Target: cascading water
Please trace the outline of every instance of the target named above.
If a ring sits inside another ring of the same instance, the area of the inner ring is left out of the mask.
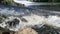
[[[55,28],[60,28],[60,23],[59,25],[60,21],[59,22],[60,18],[59,16],[48,16],[48,18],[46,18],[43,16],[32,15],[30,16],[24,16],[20,17],[10,16],[5,19],[1,24],[0,22],[0,27],[2,27],[8,29],[12,31],[18,31],[24,29],[25,27],[29,27],[40,28],[45,24],[50,25],[48,26],[53,26]]]
[[[54,28],[60,28],[60,24],[59,25],[60,21],[59,20],[60,20],[60,16],[56,16],[56,15],[55,16],[48,15],[47,17],[43,16],[44,15],[48,14],[48,12],[44,10],[44,11],[40,10],[38,11],[38,10],[36,11],[36,10],[33,10],[28,8],[28,9],[27,8],[24,8],[22,7],[22,8],[20,7],[20,8],[17,8],[17,7],[14,8],[14,7],[8,6],[8,7],[0,5],[0,18],[1,20],[0,21],[1,23],[0,23],[0,27],[5,28],[5,29],[8,29],[12,31],[18,31],[18,30],[21,30],[24,29],[25,27],[34,27],[34,28],[41,28],[45,24],[49,25],[49,26],[53,26]],[[51,13],[49,13],[49,14],[52,14],[52,10]],[[4,7],[2,8],[2,7]],[[2,10],[2,9],[4,9]],[[42,15],[42,14],[44,14]],[[9,7],[9,8],[8,8]],[[17,8],[17,9],[16,9]],[[42,15],[42,16],[41,15]]]
[[[7,18],[4,20],[5,21],[1,23],[0,26],[4,28],[6,28],[13,31],[16,31],[24,29],[26,27],[31,27],[35,25],[40,25],[37,27],[40,27],[44,25],[42,23],[44,18],[37,16],[37,18],[34,16],[24,16],[20,18],[18,17],[11,16]],[[38,20],[36,19],[39,18]],[[39,20],[40,19],[42,20]]]

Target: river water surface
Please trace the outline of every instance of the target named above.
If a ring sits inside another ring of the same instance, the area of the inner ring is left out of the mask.
[[[9,5],[3,5],[3,4],[0,4],[0,14],[1,15],[0,17],[2,22],[1,23],[0,25],[2,28],[5,28],[13,31],[18,31],[19,29],[22,30],[24,27],[26,27],[26,26],[31,26],[31,27],[34,27],[34,28],[37,27],[37,28],[41,28],[43,25],[48,24],[49,26],[52,26],[52,27],[57,29],[60,28],[60,16],[59,15],[60,15],[60,12],[59,11],[55,11],[55,10],[45,10],[45,9],[39,9],[37,8],[36,10],[35,8],[30,8],[30,7],[28,8],[28,7],[17,7],[17,6],[9,6]],[[21,20],[23,20],[21,21]],[[32,23],[34,23],[32,24]],[[54,32],[52,31],[52,32]],[[23,21],[23,22],[22,21]],[[35,23],[36,22],[36,23]],[[11,25],[12,24],[12,25]],[[18,27],[17,26],[18,26]],[[49,31],[50,31],[50,30]],[[55,34],[55,33],[54,33]]]

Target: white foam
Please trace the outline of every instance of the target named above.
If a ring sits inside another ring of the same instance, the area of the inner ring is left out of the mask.
[[[7,19],[6,18],[4,22],[0,24],[1,27],[5,28],[7,25],[7,29],[14,31],[22,30],[23,29],[27,26],[32,26],[30,27],[37,25],[37,27],[41,27],[45,24],[50,25],[48,26],[52,26],[56,28],[60,28],[60,17],[58,16],[48,16],[48,18],[43,17],[45,16],[32,15],[30,16],[23,16],[23,18],[24,18],[29,22],[25,22],[21,21],[22,20],[18,17],[9,16]],[[14,18],[15,20],[15,18],[19,20],[20,21],[18,25],[15,26],[17,27],[11,26],[13,27],[9,27],[9,25],[5,23],[8,21],[12,21]],[[8,20],[8,18],[9,18],[9,19]],[[2,24],[3,24],[3,25],[2,26]]]
[[[54,26],[56,29],[57,27],[60,28],[60,17],[58,16],[49,16],[47,19],[46,24],[51,25],[49,26]]]
[[[14,31],[16,31],[24,29],[24,27],[29,26],[39,25],[38,24],[40,25],[41,24],[42,26],[43,20],[45,18],[41,17],[40,17],[36,15],[32,16],[34,15],[30,16],[23,16],[23,18],[24,18],[29,22],[22,22],[20,18],[11,16],[6,19],[5,20],[0,26],[4,28],[7,27],[7,29]],[[14,18],[15,20],[15,18],[19,20],[20,21],[18,25],[15,26],[17,27],[11,26],[13,27],[9,27],[9,25],[5,23],[8,21],[12,21]],[[3,24],[3,25],[2,26],[2,24]],[[39,26],[39,27],[40,27],[41,26]]]

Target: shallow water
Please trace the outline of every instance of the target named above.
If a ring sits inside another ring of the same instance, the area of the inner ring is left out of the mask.
[[[59,11],[50,11],[50,10],[43,10],[43,9],[33,9],[33,8],[27,8],[27,7],[17,7],[17,6],[2,5],[2,4],[0,4],[0,14],[1,15],[0,18],[2,17],[2,23],[0,25],[2,28],[5,28],[13,31],[18,31],[18,30],[21,30],[24,29],[25,27],[34,27],[34,28],[41,28],[44,24],[46,24],[53,27],[53,28],[57,28],[57,29],[60,28],[60,24],[59,23],[60,23],[59,19],[60,20],[60,16],[59,15],[60,15]],[[22,20],[22,16],[23,16],[23,18],[26,18],[24,22],[21,21]],[[16,21],[18,22],[19,21],[19,23],[16,24],[14,19],[17,19]],[[34,17],[32,17],[33,15]],[[31,22],[33,22],[33,24]],[[36,17],[36,20],[35,20]],[[42,34],[43,34],[41,31]],[[38,20],[38,19],[40,19]],[[35,22],[37,22],[35,23]],[[17,27],[17,26],[19,26]],[[31,20],[32,19],[32,20]],[[34,19],[34,20],[33,20]],[[26,21],[27,20],[27,21]],[[35,20],[35,21],[34,20]],[[12,25],[11,25],[12,24]],[[43,28],[42,28],[43,29]],[[50,31],[50,30],[49,30]],[[46,31],[47,32],[47,31]],[[55,33],[54,34],[55,34]]]
[[[21,22],[19,17],[21,17],[21,16],[31,16],[32,12],[34,13],[36,10],[35,9],[27,8],[27,7],[17,7],[17,6],[2,5],[2,4],[0,4],[0,15],[1,15],[1,17],[4,17],[2,18],[3,23],[0,24],[1,27],[6,28],[15,31],[18,30],[20,28],[20,29],[23,29],[23,27],[25,27],[26,25],[24,25],[24,23],[20,23]],[[12,20],[15,23],[14,20],[15,18],[18,18],[17,20],[19,20],[20,22],[18,24],[20,23],[20,26],[18,25],[17,26],[13,26],[13,23],[12,22],[10,24],[12,24],[10,28],[10,25],[4,23],[6,23],[6,21],[9,21],[10,22],[9,20]],[[18,28],[17,26],[19,26]],[[5,17],[7,17],[5,18]],[[11,19],[11,18],[13,18]],[[3,19],[4,18],[4,19]],[[3,21],[4,20],[4,21]]]

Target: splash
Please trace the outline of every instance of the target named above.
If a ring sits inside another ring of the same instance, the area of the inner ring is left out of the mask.
[[[43,17],[45,16],[32,15],[30,16],[25,16],[19,17],[9,16],[9,17],[5,19],[5,21],[0,24],[1,27],[14,31],[18,31],[24,29],[25,27],[29,27],[40,28],[44,25],[46,24],[50,26],[53,26],[55,28],[60,28],[60,17],[58,16],[48,16],[48,18]]]
[[[18,30],[21,30],[24,29],[25,27],[31,27],[35,25],[39,25],[39,27],[41,27],[41,25],[43,25],[42,23],[43,23],[43,20],[44,18],[42,18],[44,16],[40,17],[36,15],[32,15],[32,16],[14,17],[14,16],[9,16],[8,18],[5,19],[5,21],[0,24],[0,26],[7,29],[12,30],[12,31],[18,31]],[[36,18],[35,16],[37,16]],[[39,18],[38,20],[37,18]],[[40,20],[40,19],[42,19]]]
[[[47,19],[46,24],[47,24],[54,27],[55,28],[60,28],[60,16],[49,16]]]

